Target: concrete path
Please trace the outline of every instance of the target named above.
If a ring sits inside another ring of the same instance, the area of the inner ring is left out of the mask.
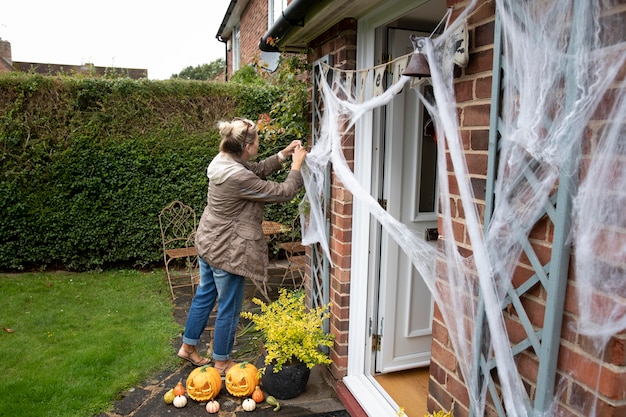
[[[265,403],[258,404],[255,412],[245,412],[241,407],[241,399],[231,396],[224,387],[217,399],[220,404],[220,413],[211,415],[223,417],[263,416],[282,417],[308,416],[331,417],[350,417],[331,386],[324,380],[322,370],[317,366],[312,369],[305,392],[296,398],[288,400],[280,400],[281,408],[278,412],[274,412],[272,407]],[[185,361],[181,361],[181,365],[176,370],[154,376],[143,384],[119,395],[114,404],[113,412],[101,414],[95,417],[119,417],[123,416],[148,417],[175,416],[179,417],[208,415],[203,404],[190,399],[186,407],[178,409],[163,402],[163,395],[181,379],[184,383],[194,366]],[[260,352],[254,348],[257,344],[248,334],[237,338],[233,357],[238,362],[248,361],[256,364],[260,357]],[[175,316],[178,323],[184,327],[192,293],[184,288],[175,290],[177,297],[175,301]],[[270,269],[269,294],[271,299],[277,298],[277,290],[280,286],[285,262],[274,262]],[[212,318],[198,345],[200,353],[205,356],[210,346]],[[254,308],[250,300],[254,297],[263,298],[251,282],[246,287],[246,297],[244,303],[244,310]],[[172,355],[175,355],[181,343],[182,334],[174,340],[172,346]]]

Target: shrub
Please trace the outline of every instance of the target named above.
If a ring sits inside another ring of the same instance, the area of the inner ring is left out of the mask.
[[[217,120],[241,116],[256,120],[261,113],[271,113],[273,104],[280,101],[286,89],[267,83],[248,85],[233,83],[174,80],[161,81],[95,78],[47,77],[30,74],[9,73],[0,75],[0,174],[0,270],[63,268],[71,270],[94,270],[115,266],[148,266],[162,261],[158,216],[161,208],[176,198],[190,205],[200,214],[206,202],[206,166],[218,151],[219,137],[216,127]],[[298,118],[306,117],[302,108]],[[286,218],[271,218],[282,222]]]

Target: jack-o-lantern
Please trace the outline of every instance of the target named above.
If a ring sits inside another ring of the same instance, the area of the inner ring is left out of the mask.
[[[225,383],[227,391],[232,395],[236,397],[243,397],[248,396],[254,392],[256,386],[260,384],[258,373],[258,369],[253,365],[244,361],[243,363],[232,366],[227,373],[225,377]]]
[[[186,387],[189,397],[197,401],[202,402],[210,400],[216,397],[220,392],[222,385],[221,377],[216,369],[207,365],[204,365],[193,370],[189,375],[186,382]]]

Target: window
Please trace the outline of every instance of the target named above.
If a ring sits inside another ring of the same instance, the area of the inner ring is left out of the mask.
[[[268,0],[268,28],[272,26],[281,16],[283,11],[287,6],[287,0]]]
[[[233,41],[232,54],[232,69],[233,73],[239,69],[240,65],[240,26],[238,25],[233,29],[233,33],[232,37]]]

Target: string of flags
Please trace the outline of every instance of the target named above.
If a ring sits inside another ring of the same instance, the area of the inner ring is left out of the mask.
[[[335,89],[340,89],[352,98],[359,103],[363,102],[368,82],[372,87],[372,92],[373,96],[380,96],[389,86],[397,84],[413,53],[410,53],[381,64],[372,67],[355,70],[346,70],[334,68],[326,63],[321,63],[322,74],[327,80],[330,72],[332,79],[330,84]],[[410,81],[415,85],[423,82],[427,79],[419,79],[415,78]],[[390,76],[389,80],[385,80],[386,75]]]
[[[348,95],[350,99],[358,103],[362,103],[365,97],[365,93],[371,85],[371,96],[376,97],[382,94],[389,88],[399,81],[412,56],[419,52],[415,51],[372,67],[354,70],[347,70],[335,68],[325,63],[321,63],[322,74],[328,81],[329,73],[332,77],[331,85],[336,92],[340,91],[344,94]],[[463,68],[467,66],[469,60],[468,47],[468,34],[467,21],[456,23],[454,31],[446,36],[446,48],[449,53],[449,59],[444,59],[443,66],[454,65]],[[430,79],[426,77],[410,77],[410,87],[413,88],[421,84],[430,83]]]

